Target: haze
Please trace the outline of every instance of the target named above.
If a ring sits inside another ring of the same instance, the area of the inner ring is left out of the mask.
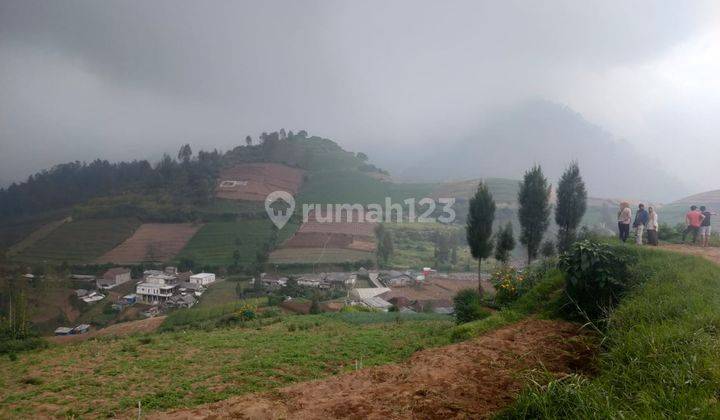
[[[285,128],[332,138],[349,150],[362,151],[388,170],[412,179],[412,168],[427,157],[428,145],[436,146],[469,137],[489,118],[521,104],[540,99],[568,106],[637,152],[641,159],[679,179],[685,193],[719,188],[714,176],[720,157],[720,78],[720,8],[717,2],[591,1],[526,2],[314,1],[234,2],[152,1],[1,1],[0,6],[0,186],[26,178],[29,174],[61,162],[102,158],[113,160],[156,159],[187,141],[197,148],[226,150],[243,142],[245,135]],[[627,179],[639,195],[655,179]],[[495,168],[485,167],[477,176],[491,176]]]

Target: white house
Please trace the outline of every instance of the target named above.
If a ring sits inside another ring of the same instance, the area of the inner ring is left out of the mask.
[[[189,276],[189,282],[201,285],[205,285],[215,282],[216,278],[214,273],[200,273]]]
[[[153,274],[146,276],[145,281],[137,285],[136,289],[136,293],[142,301],[152,303],[159,302],[163,302],[172,297],[178,285],[175,276],[171,276],[163,273],[164,274]]]

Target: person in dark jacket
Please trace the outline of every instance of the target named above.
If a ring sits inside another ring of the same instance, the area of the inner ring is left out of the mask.
[[[643,241],[643,234],[649,218],[647,210],[645,210],[644,204],[640,203],[636,215],[633,225],[635,229],[636,233],[636,245],[642,245]]]

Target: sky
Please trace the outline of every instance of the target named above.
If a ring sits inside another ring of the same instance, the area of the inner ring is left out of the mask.
[[[157,159],[165,152],[174,154],[183,142],[196,148],[227,150],[243,142],[244,137],[284,127],[334,139],[348,150],[367,152],[371,159],[385,165],[412,166],[421,157],[423,145],[460,139],[489,114],[538,97],[568,106],[656,162],[688,185],[688,193],[720,188],[717,172],[720,155],[720,1],[698,1],[434,1],[151,1],[0,0],[0,186],[23,179],[32,173],[61,162],[99,158],[112,160]]]

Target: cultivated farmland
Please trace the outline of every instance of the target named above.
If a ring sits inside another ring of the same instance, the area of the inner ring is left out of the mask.
[[[240,164],[224,170],[220,173],[219,182],[216,192],[217,197],[226,199],[256,201],[263,202],[268,194],[277,190],[287,191],[292,194],[297,194],[303,179],[303,171],[298,169],[275,163],[250,163],[248,164]]]
[[[282,248],[271,252],[269,262],[273,264],[336,264],[348,262],[356,262],[370,260],[374,259],[374,253],[349,249],[327,248]]]
[[[180,253],[177,258],[188,257],[200,264],[221,265],[229,265],[234,263],[233,253],[237,249],[240,255],[239,264],[247,264],[255,261],[257,252],[262,250],[271,238],[273,226],[269,219],[256,219],[254,220],[242,220],[227,222],[211,222],[203,226]],[[278,243],[284,241],[297,230],[297,225],[288,222],[278,233]]]
[[[373,254],[376,248],[374,230],[377,224],[358,220],[358,215],[354,213],[343,213],[342,219],[324,222],[316,217],[316,212],[311,212],[308,216],[308,221],[302,224],[295,235],[283,243],[281,248],[271,253],[270,262],[276,264],[296,264],[300,263],[329,264],[364,261],[373,259]]]
[[[197,224],[183,223],[171,224],[149,223],[142,225],[131,237],[115,248],[98,258],[97,262],[104,263],[128,264],[149,261],[161,262],[170,260],[181,251],[201,226]]]
[[[43,261],[58,263],[65,261],[69,263],[86,263],[91,262],[120,244],[131,235],[140,224],[136,218],[119,218],[117,219],[85,219],[63,224],[55,229],[45,237],[20,252],[15,258],[21,261],[26,261],[30,262]]]

